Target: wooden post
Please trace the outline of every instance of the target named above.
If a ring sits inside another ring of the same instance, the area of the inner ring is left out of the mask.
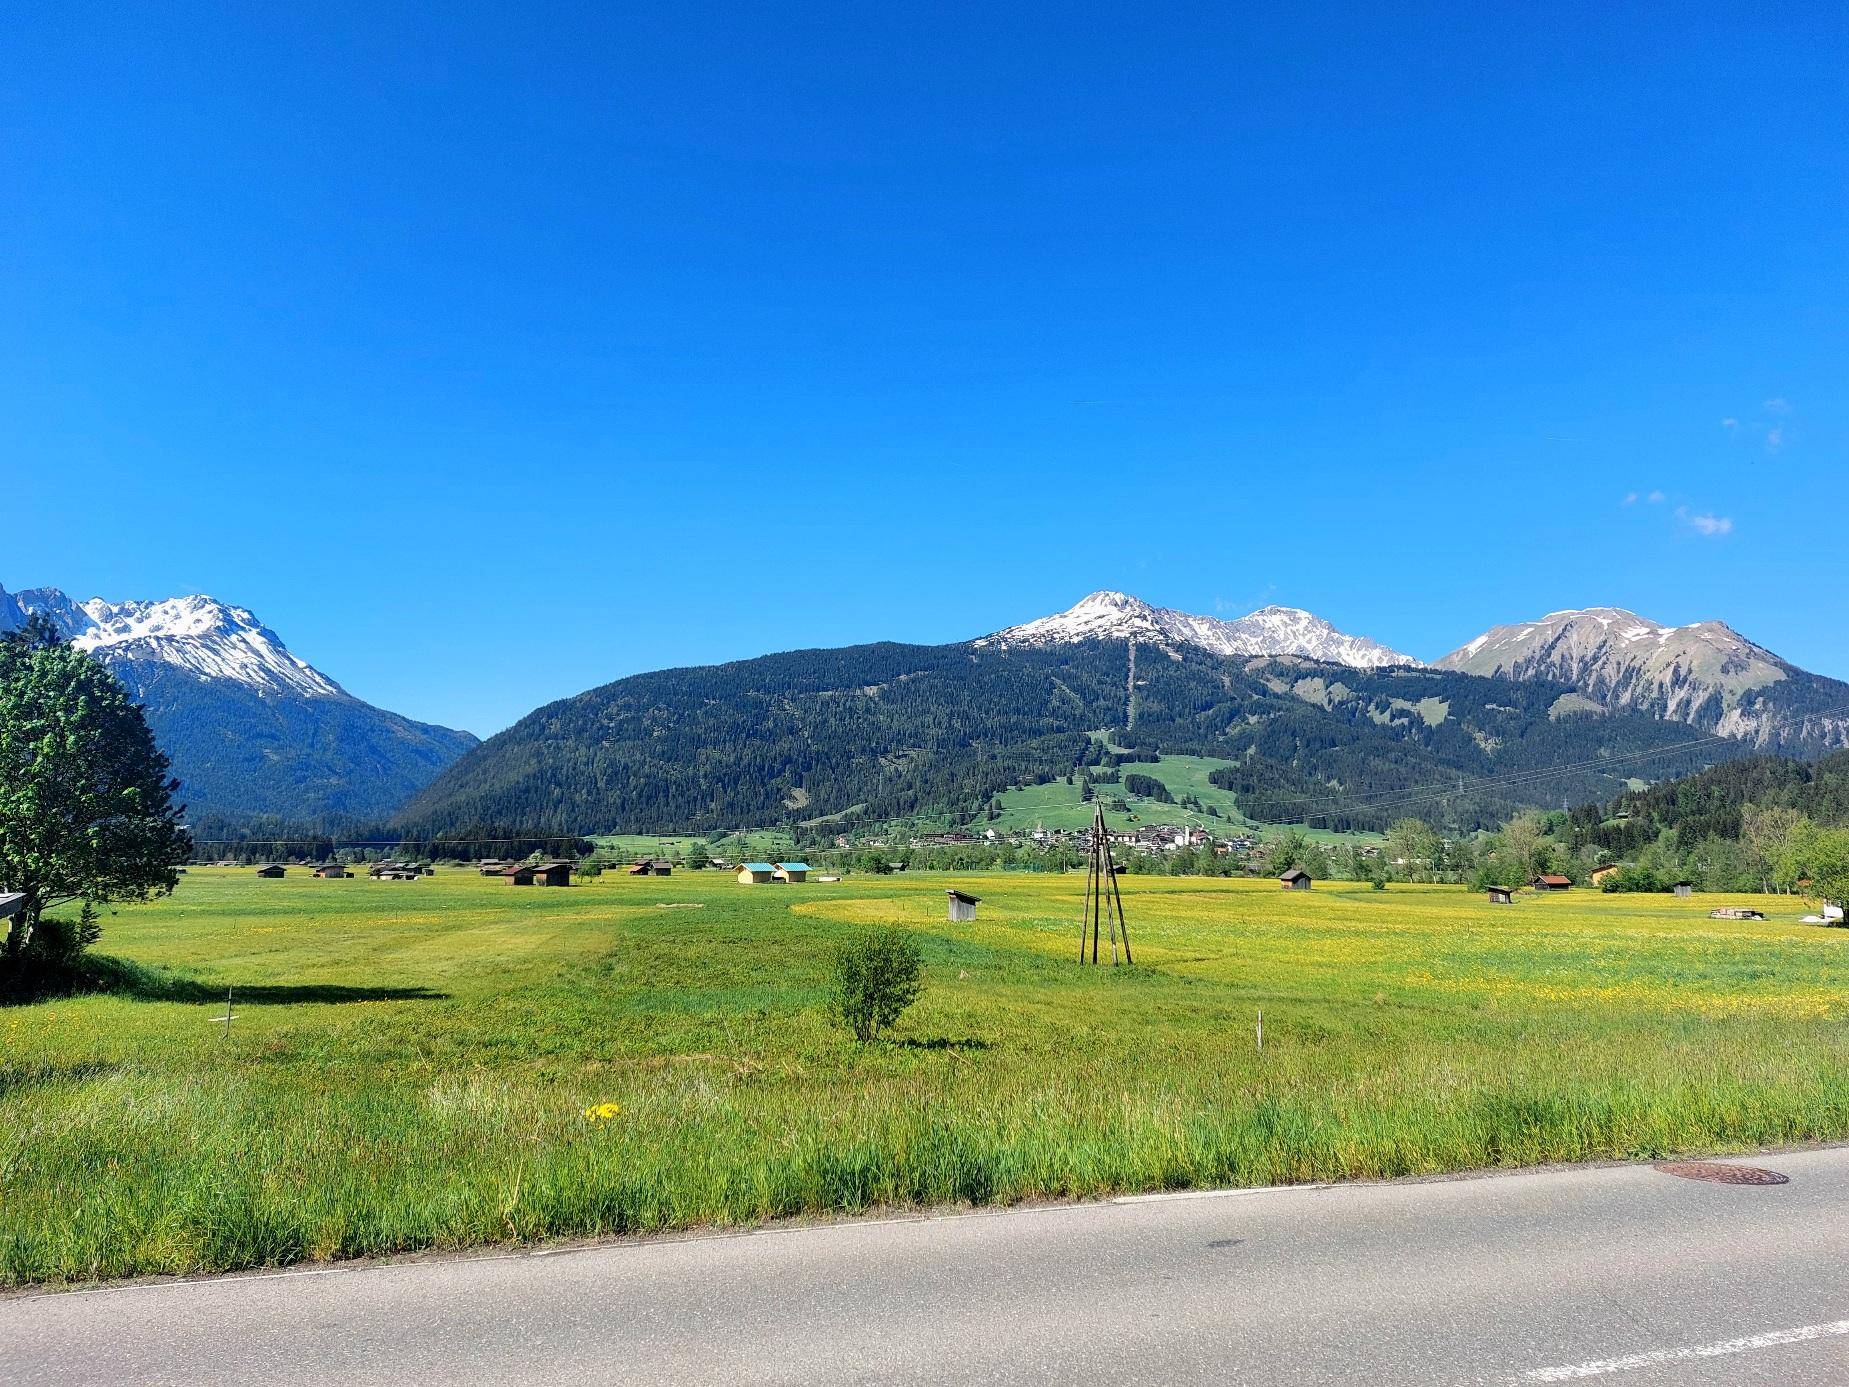
[[[1124,914],[1119,883],[1113,860],[1107,856],[1107,862],[1110,872],[1110,882],[1115,902],[1118,923],[1123,939],[1124,961],[1127,966],[1133,964],[1127,926],[1127,919]]]
[[[1094,812],[1081,926],[1080,962],[1100,963],[1102,936],[1108,928],[1113,966],[1118,965],[1121,934],[1122,961],[1126,966],[1133,962],[1119,883],[1109,844],[1102,806],[1096,805]]]

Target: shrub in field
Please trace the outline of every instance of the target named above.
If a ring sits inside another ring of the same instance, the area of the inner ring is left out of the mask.
[[[871,1041],[911,1005],[920,992],[923,963],[918,944],[909,932],[893,926],[868,932],[839,949],[834,962],[833,1004],[835,1011],[860,1042]]]
[[[1600,883],[1600,889],[1606,893],[1654,893],[1666,889],[1666,884],[1647,868],[1638,866],[1624,866],[1608,876]]]

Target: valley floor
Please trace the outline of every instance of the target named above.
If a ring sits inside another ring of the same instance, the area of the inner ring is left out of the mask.
[[[247,871],[193,870],[172,899],[108,918],[101,952],[133,962],[129,991],[0,1009],[0,1282],[42,1283],[707,1225],[884,1205],[984,1204],[1154,1189],[1284,1183],[1717,1150],[1849,1137],[1849,933],[1796,923],[1709,921],[1719,898],[1615,897],[1576,892],[1500,908],[1454,886],[1281,892],[1270,882],[1130,877],[1125,883],[1138,967],[1090,970],[1074,963],[1081,875],[913,875],[747,888],[718,873],[606,878],[564,890],[520,889],[460,871],[414,882],[259,880]],[[857,928],[892,921],[921,931],[928,988],[887,1043],[849,1043],[825,1010],[830,951]],[[977,922],[946,924],[944,888],[954,883],[983,898]]]

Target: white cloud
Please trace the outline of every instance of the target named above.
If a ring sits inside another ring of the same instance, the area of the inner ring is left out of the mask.
[[[1666,495],[1661,489],[1650,491],[1646,499],[1651,504],[1660,504],[1666,500]]]
[[[1771,453],[1778,453],[1785,444],[1784,429],[1782,425],[1776,425],[1768,430],[1765,442],[1766,452]]]
[[[1633,505],[1639,500],[1639,493],[1635,491],[1631,491],[1625,495],[1622,503],[1625,507]]]
[[[1737,418],[1729,416],[1720,420],[1720,427],[1732,434],[1737,432],[1740,426]]]
[[[1766,399],[1763,403],[1763,407],[1768,413],[1779,414],[1788,413],[1791,407],[1788,400],[1781,396],[1776,396]]]
[[[1676,517],[1695,533],[1707,537],[1720,537],[1730,534],[1734,528],[1732,518],[1702,513],[1692,513],[1685,507],[1677,507]]]

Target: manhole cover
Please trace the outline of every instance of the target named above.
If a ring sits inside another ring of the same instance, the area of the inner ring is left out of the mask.
[[[1678,1177],[1734,1185],[1780,1185],[1788,1183],[1788,1176],[1772,1170],[1744,1165],[1700,1161],[1659,1163],[1654,1168],[1659,1172]]]

